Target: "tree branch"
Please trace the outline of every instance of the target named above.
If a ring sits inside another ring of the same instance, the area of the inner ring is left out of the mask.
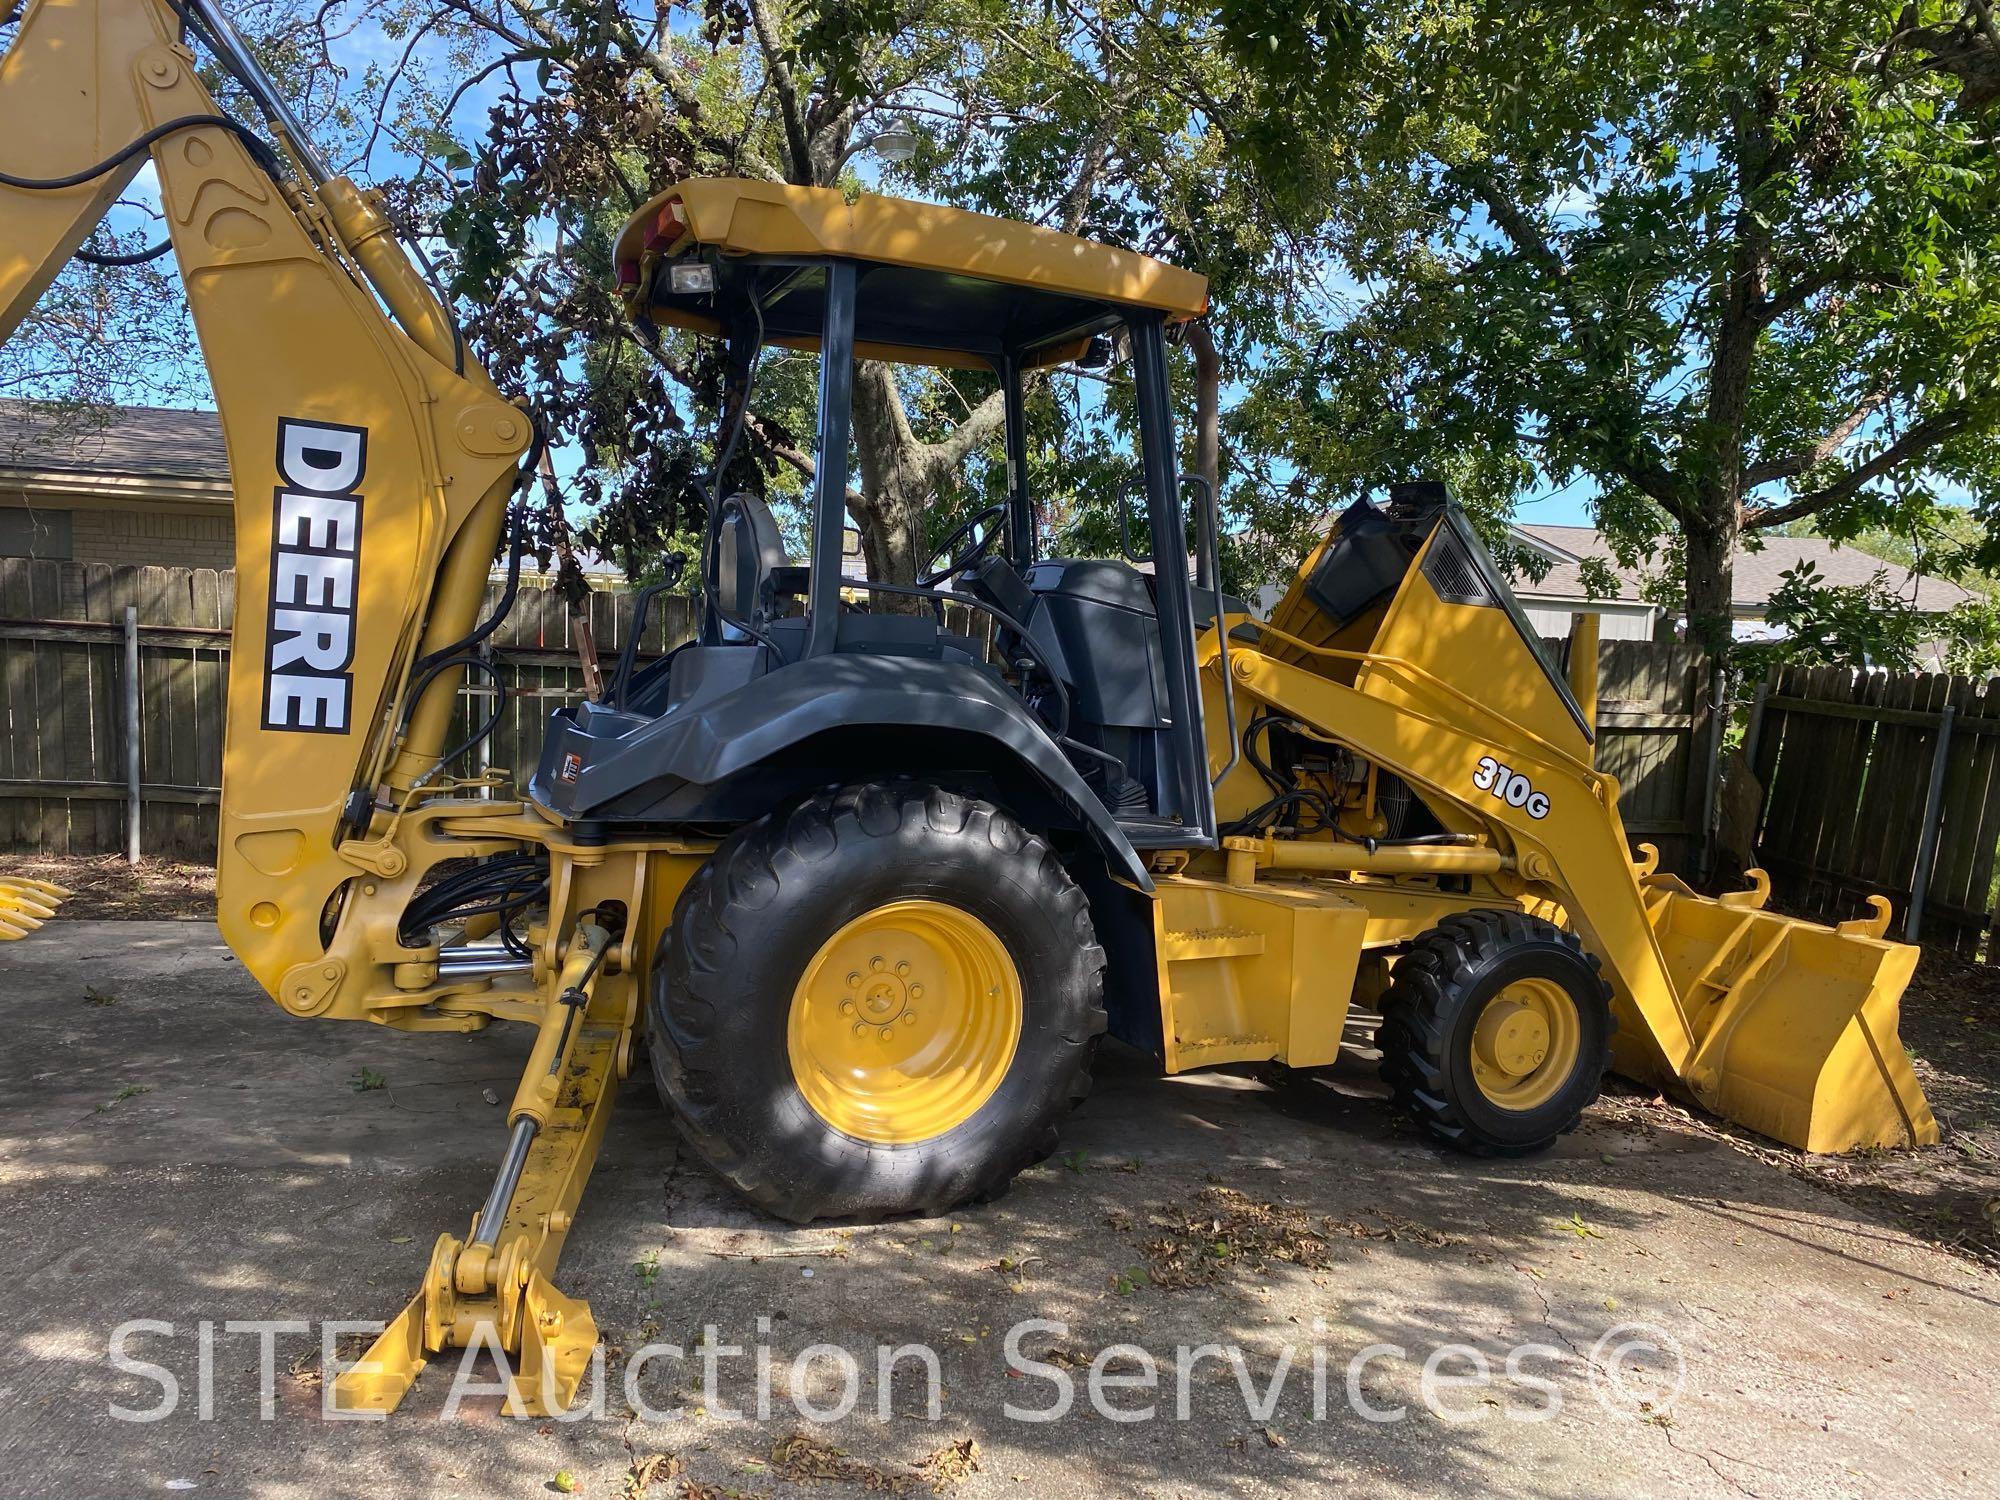
[[[1074,235],[1078,233],[1088,212],[1092,194],[1115,139],[1120,118],[1130,105],[1132,93],[1129,83],[1122,78],[1113,82],[1113,105],[1104,111],[1084,148],[1077,176],[1058,204],[1057,221],[1063,232]]]
[[[746,433],[770,454],[809,480],[816,480],[818,472],[816,462],[812,456],[777,437],[755,412],[745,414],[744,424]],[[846,501],[850,508],[864,504],[865,500],[860,490],[850,487],[846,493]]]
[[[764,0],[749,0],[748,7],[760,47],[764,54],[767,74],[777,94],[789,152],[792,158],[790,178],[797,183],[811,186],[814,182],[814,163],[794,78],[784,57],[775,26]]]
[[[1782,458],[1750,465],[1744,473],[1745,490],[1779,479],[1797,477],[1831,457],[1888,398],[1888,388],[1883,385],[1870,392],[1859,404],[1810,447]]]
[[[1704,495],[1732,515],[1746,485],[1742,469],[1745,425],[1756,345],[1765,325],[1758,316],[1769,295],[1772,230],[1761,214],[1758,201],[1773,175],[1772,115],[1777,106],[1773,91],[1758,83],[1745,95],[1731,95],[1729,110],[1735,157],[1736,208],[1732,217],[1729,271],[1716,292],[1705,411],[1706,463],[1701,485]]]
[[[931,446],[929,459],[936,473],[958,469],[971,454],[1002,428],[1005,413],[1004,390],[995,390],[967,415],[946,438]]]
[[[1745,513],[1742,523],[1746,529],[1764,529],[1807,517],[1853,496],[1865,485],[1933,449],[1970,426],[1976,414],[1969,405],[1950,407],[1919,422],[1874,457],[1852,468],[1834,482],[1780,506],[1766,507]]]

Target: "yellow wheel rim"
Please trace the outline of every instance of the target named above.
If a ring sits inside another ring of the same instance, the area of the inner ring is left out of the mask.
[[[846,923],[818,950],[795,987],[786,1039],[793,1076],[809,1107],[832,1128],[863,1141],[896,1145],[914,1144],[941,1136],[970,1119],[993,1094],[1011,1066],[1022,1030],[1023,996],[1018,971],[1004,944],[984,922],[957,907],[921,898],[885,904]]]
[[[1581,1050],[1581,1025],[1577,1007],[1565,988],[1546,978],[1517,979],[1494,995],[1483,1009],[1473,1030],[1471,1063],[1474,1080],[1481,1094],[1494,1105],[1517,1112],[1535,1109],[1555,1096],[1574,1072]]]

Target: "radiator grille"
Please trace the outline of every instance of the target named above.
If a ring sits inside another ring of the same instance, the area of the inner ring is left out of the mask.
[[[1482,573],[1456,530],[1449,525],[1439,528],[1425,557],[1422,572],[1441,599],[1450,603],[1479,606],[1494,606],[1497,602]]]

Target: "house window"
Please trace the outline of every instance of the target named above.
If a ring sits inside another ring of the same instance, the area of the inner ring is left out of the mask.
[[[70,560],[73,554],[71,513],[63,510],[0,507],[0,557],[23,557],[50,560]]]

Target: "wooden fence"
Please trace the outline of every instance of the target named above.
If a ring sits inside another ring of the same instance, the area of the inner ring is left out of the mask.
[[[0,559],[0,849],[53,854],[103,854],[127,849],[125,608],[136,607],[140,696],[140,847],[147,854],[209,863],[215,848],[234,578],[230,571]],[[549,709],[583,691],[569,614],[555,590],[524,585],[514,610],[485,647],[512,694],[482,762],[528,771]],[[591,624],[605,672],[611,672],[630,612],[626,597],[600,592],[591,597]],[[689,601],[657,598],[638,660],[650,660],[689,632]],[[488,714],[492,689],[475,680],[462,696],[460,723],[465,731]]]
[[[146,853],[204,862],[213,859],[234,581],[232,573],[183,568],[127,567],[5,559],[0,571],[0,850],[98,855],[126,849],[125,607],[136,607],[140,690],[141,847]],[[1628,831],[1660,844],[1669,868],[1687,868],[1707,762],[1701,744],[1704,667],[1699,655],[1682,646],[1612,641],[1601,646],[1599,764],[1620,779]],[[550,710],[584,690],[571,621],[558,593],[525,586],[515,608],[485,647],[511,695],[481,762],[526,773],[532,768]],[[611,673],[630,613],[629,594],[597,591],[591,598],[591,627],[604,672]],[[689,600],[659,597],[638,658],[649,661],[692,628]],[[460,727],[466,733],[490,711],[491,688],[475,677],[462,696]]]
[[[1711,740],[1717,724],[1709,706],[1710,660],[1696,648],[1675,642],[1606,641],[1600,647],[1596,766],[1618,779],[1620,812],[1629,838],[1658,846],[1663,869],[1693,876],[1703,863],[1703,842],[1698,831],[1709,825],[1711,807],[1706,792],[1716,775]]]
[[[156,852],[203,860],[213,857],[233,576],[215,571],[0,560],[0,716],[0,846],[51,853],[104,853],[126,847],[125,608],[136,605],[140,625],[142,844]]]
[[[1898,935],[1919,930],[1906,916],[1915,906],[1923,941],[1967,957],[1977,956],[1984,938],[1996,929],[1994,878],[2000,838],[2000,683],[1931,674],[1860,673],[1838,668],[1784,668],[1762,686],[1748,744],[1764,793],[1758,852],[1782,899],[1814,916],[1852,917],[1870,894],[1888,895],[1897,909]]]

